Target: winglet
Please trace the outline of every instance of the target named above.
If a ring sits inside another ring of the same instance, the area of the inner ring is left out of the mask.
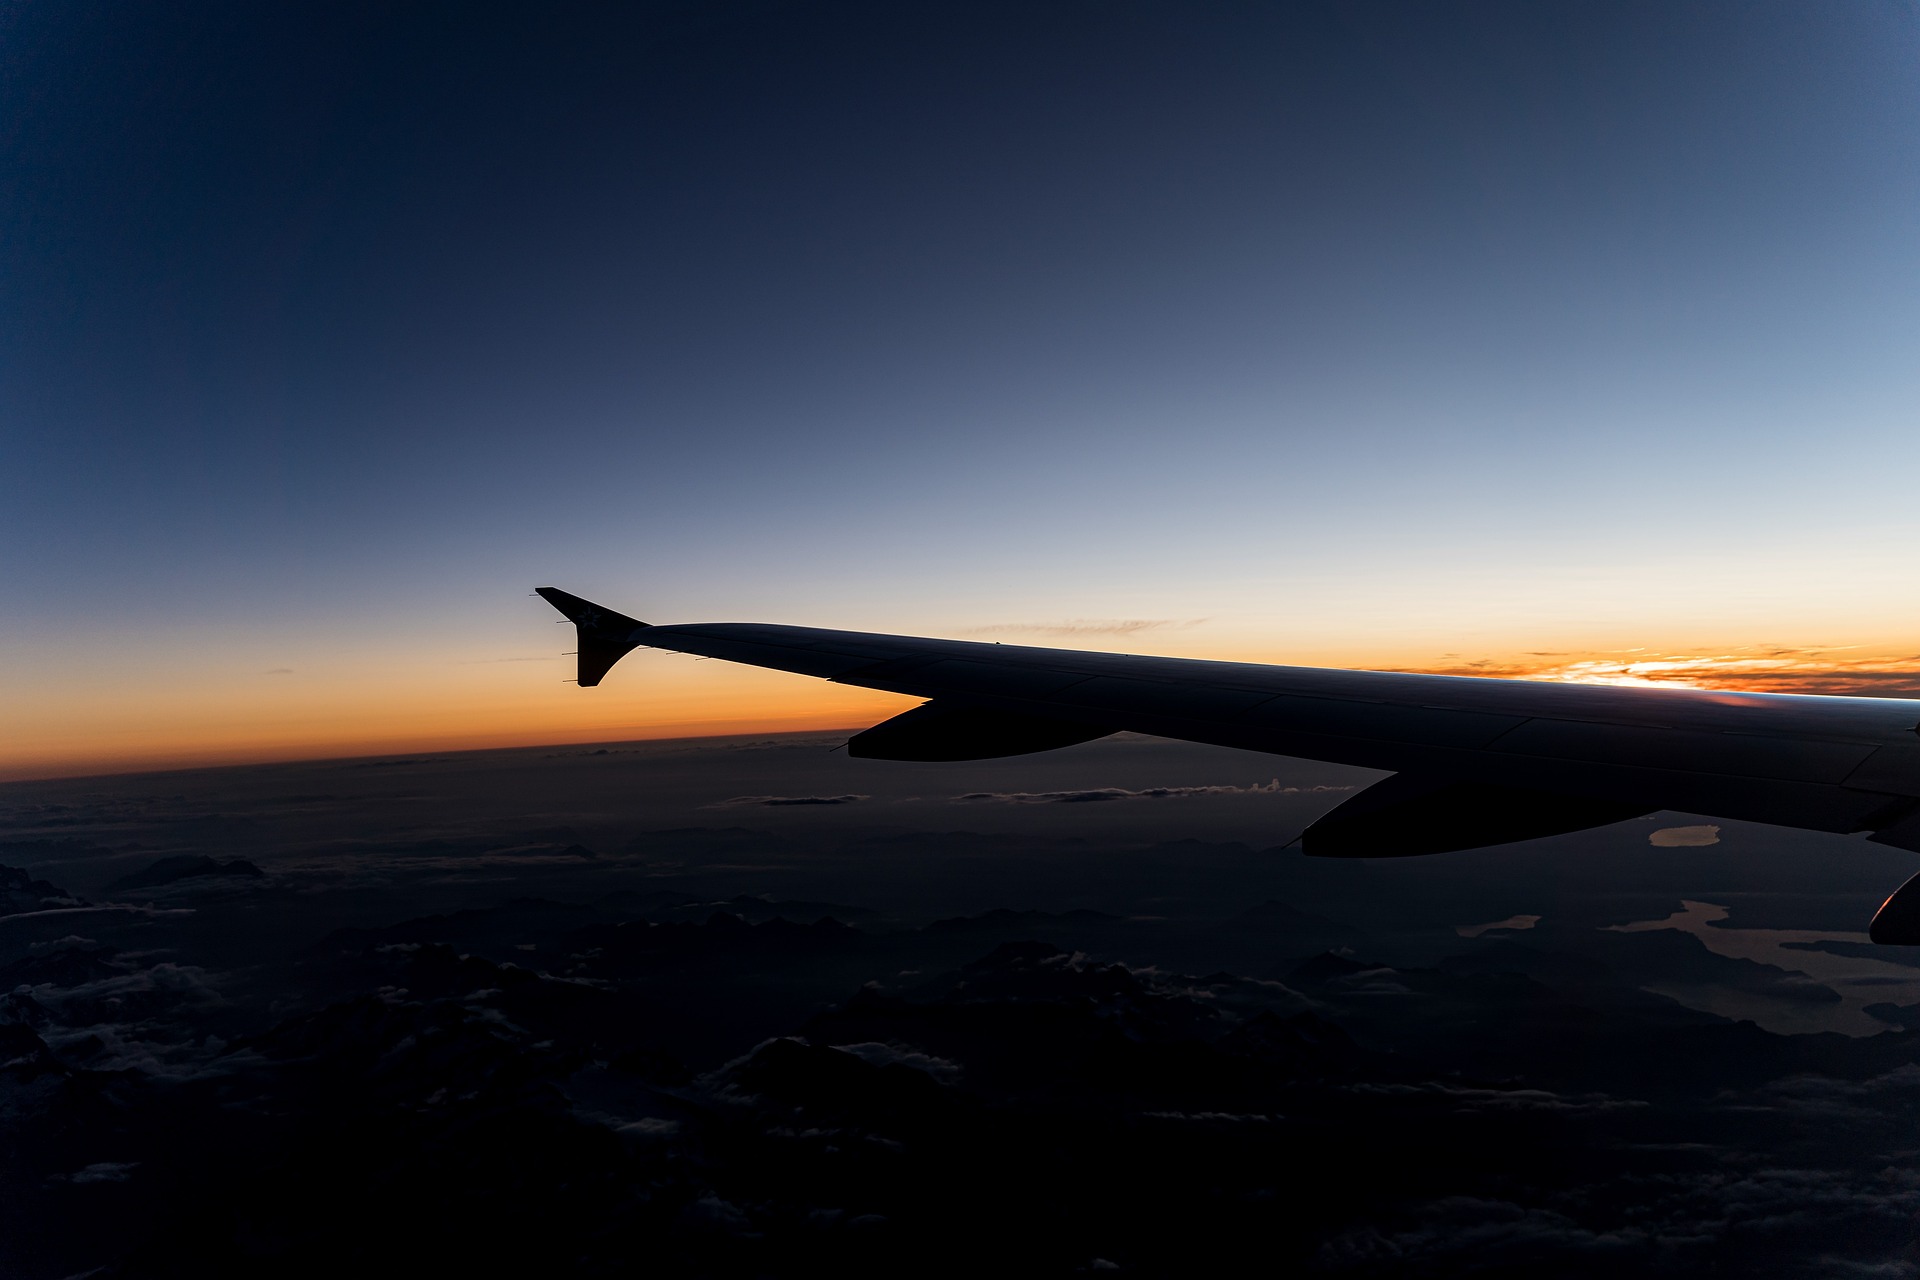
[[[620,658],[643,643],[633,635],[647,628],[647,624],[553,587],[538,587],[535,591],[575,624],[578,635],[578,683],[582,686],[595,686]]]

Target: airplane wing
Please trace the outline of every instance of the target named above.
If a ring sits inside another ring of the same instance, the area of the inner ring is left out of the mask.
[[[649,625],[549,586],[537,592],[577,626],[580,685],[595,685],[625,652],[650,647],[739,662],[927,699],[923,704],[851,738],[849,754],[865,758],[930,761],[992,758],[1047,750],[1126,731],[1393,772],[1316,822],[1301,838],[1310,856],[1375,857],[1434,853],[1559,834],[1666,809],[1837,833],[1866,832],[1877,842],[1920,851],[1920,701],[1586,685],[1163,658],[745,623]],[[1876,941],[1920,946],[1920,875],[1884,903],[1870,930]]]

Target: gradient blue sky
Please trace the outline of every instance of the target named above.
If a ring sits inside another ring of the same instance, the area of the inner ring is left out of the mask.
[[[966,636],[971,628],[1094,625],[1068,644],[1357,665],[1440,665],[1530,652],[1845,646],[1864,654],[1920,650],[1920,15],[1912,4],[700,4],[611,6],[64,4],[0,9],[0,647],[0,776],[261,755],[857,720],[872,707],[806,682],[652,656],[587,695],[550,658],[567,644],[528,587],[550,581],[654,621],[747,619]]]

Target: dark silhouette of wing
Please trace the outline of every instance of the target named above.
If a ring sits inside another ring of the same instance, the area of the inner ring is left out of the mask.
[[[1831,832],[1866,832],[1882,843],[1920,851],[1920,701],[1602,686],[1201,661],[740,623],[648,626],[547,587],[540,592],[569,616],[593,609],[595,662],[643,646],[718,658],[928,699],[931,705],[862,734],[883,758],[969,759],[1048,749],[1120,730],[1392,771],[1389,793],[1364,792],[1318,823],[1305,848],[1338,856],[1388,856],[1460,848],[1573,830],[1663,808]],[[1920,887],[1914,905],[1900,904],[1901,928],[1884,907],[1886,940],[1920,943]],[[582,682],[587,685],[587,627],[582,624]]]

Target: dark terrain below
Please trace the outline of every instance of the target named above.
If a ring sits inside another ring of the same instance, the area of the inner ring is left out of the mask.
[[[900,766],[850,760],[804,738],[503,752],[12,784],[0,795],[0,1273],[10,1277],[425,1274],[1132,1274],[1901,1276],[1920,1274],[1920,968],[1856,936],[1909,857],[1857,841],[1729,824],[1704,847],[1653,847],[1651,831],[1702,822],[1678,814],[1505,849],[1389,863],[1314,863],[1282,847],[1300,827],[1375,774],[1128,738],[992,766]],[[1725,919],[1669,928],[1684,901],[1726,909]]]

